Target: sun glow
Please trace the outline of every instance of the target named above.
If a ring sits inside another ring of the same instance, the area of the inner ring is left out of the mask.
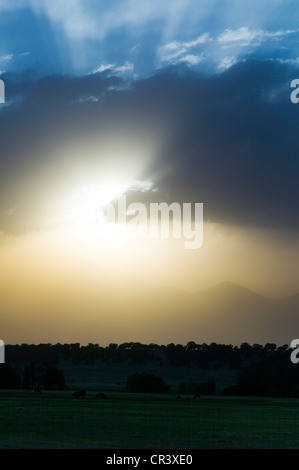
[[[152,190],[152,182],[148,181],[130,180],[97,184],[88,184],[78,187],[65,201],[62,216],[59,221],[57,220],[49,222],[53,229],[57,228],[58,238],[65,243],[70,243],[94,253],[104,253],[109,252],[119,256],[121,250],[125,248],[132,248],[137,235],[135,228],[129,224],[124,224],[108,220],[105,215],[105,209],[110,204],[115,202],[129,190],[133,190],[143,192]]]
[[[103,207],[110,203],[125,192],[130,187],[130,183],[115,183],[111,184],[91,185],[80,188],[74,192],[66,202],[66,217],[65,219],[69,225],[83,225],[99,221],[102,217]]]
[[[95,222],[105,224],[105,220],[103,216],[105,206],[116,201],[120,197],[125,194],[128,190],[140,192],[152,191],[153,183],[149,181],[131,180],[122,182],[118,181],[109,183],[93,184],[82,186],[75,190],[66,200],[63,219],[65,224],[69,226],[74,226],[89,224]]]

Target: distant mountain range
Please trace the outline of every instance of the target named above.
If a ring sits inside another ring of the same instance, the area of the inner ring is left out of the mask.
[[[30,318],[30,314],[13,324],[6,316],[5,323],[2,321],[0,337],[5,340],[6,334],[12,344],[15,338],[22,338],[17,342],[31,342],[30,337],[36,328],[32,342],[36,343],[37,332],[41,342],[63,342],[97,343],[104,346],[110,343],[136,342],[161,344],[178,343],[185,344],[189,341],[200,343],[218,343],[238,345],[243,342],[264,344],[270,342],[278,345],[290,344],[291,340],[299,337],[299,294],[280,300],[263,297],[242,286],[227,281],[205,291],[197,292],[188,292],[173,288],[162,288],[125,300],[116,298],[100,302],[92,316],[85,312],[78,316],[57,315],[51,320],[50,316]]]
[[[292,339],[299,336],[299,294],[282,300],[270,299],[257,294],[242,286],[229,282],[223,282],[210,289],[199,292],[187,292],[169,288],[161,289],[139,297],[126,306],[127,321],[131,316],[135,323],[134,330],[143,332],[143,337],[152,335],[153,341],[161,343],[173,338],[171,342],[185,343],[191,340],[201,343],[208,343],[212,342],[234,344],[238,345],[243,342],[256,343],[276,342],[278,344],[289,344]]]

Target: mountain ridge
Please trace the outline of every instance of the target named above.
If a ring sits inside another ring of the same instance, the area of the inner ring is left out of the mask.
[[[2,339],[7,343],[29,342],[32,335],[43,326],[42,332],[38,338],[38,343],[70,342],[106,344],[108,342],[119,344],[125,342],[138,341],[142,343],[152,343],[167,344],[172,342],[187,344],[190,340],[200,344],[213,342],[238,345],[244,342],[264,344],[269,342],[281,345],[290,343],[299,330],[299,293],[283,299],[276,299],[265,297],[245,287],[226,280],[206,290],[190,292],[170,286],[166,286],[124,299],[120,299],[112,296],[108,304],[101,301],[101,293],[98,294],[98,301],[95,305],[94,313],[89,313],[82,310],[82,314],[47,317],[37,316],[30,312],[16,322],[13,316],[3,318],[1,333]]]

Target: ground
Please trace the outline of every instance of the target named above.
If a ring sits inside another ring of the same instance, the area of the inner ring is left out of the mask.
[[[183,449],[204,448],[208,449],[227,448],[299,448],[299,408],[297,399],[217,397],[203,397],[197,400],[187,396],[176,399],[176,395],[132,394],[121,392],[109,392],[106,400],[96,400],[94,391],[87,391],[87,399],[71,399],[72,391],[43,391],[42,395],[29,390],[0,390],[0,448],[54,448],[151,449]]]

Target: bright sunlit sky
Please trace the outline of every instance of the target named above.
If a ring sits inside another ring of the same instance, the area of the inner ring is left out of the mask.
[[[167,286],[190,291],[202,291],[224,281],[231,281],[268,297],[282,298],[298,293],[298,140],[299,108],[290,101],[290,82],[299,76],[299,7],[296,1],[248,2],[233,0],[163,0],[114,0],[109,2],[90,0],[0,0],[0,77],[6,85],[6,103],[0,105],[0,314],[9,341],[21,343],[26,322],[38,324],[29,339],[41,342],[43,319],[77,316],[91,319],[109,308],[109,298],[125,299]],[[184,250],[184,240],[138,239],[127,226],[107,222],[102,208],[120,196],[127,196],[128,203],[175,202],[204,203],[204,239],[199,250]]]

